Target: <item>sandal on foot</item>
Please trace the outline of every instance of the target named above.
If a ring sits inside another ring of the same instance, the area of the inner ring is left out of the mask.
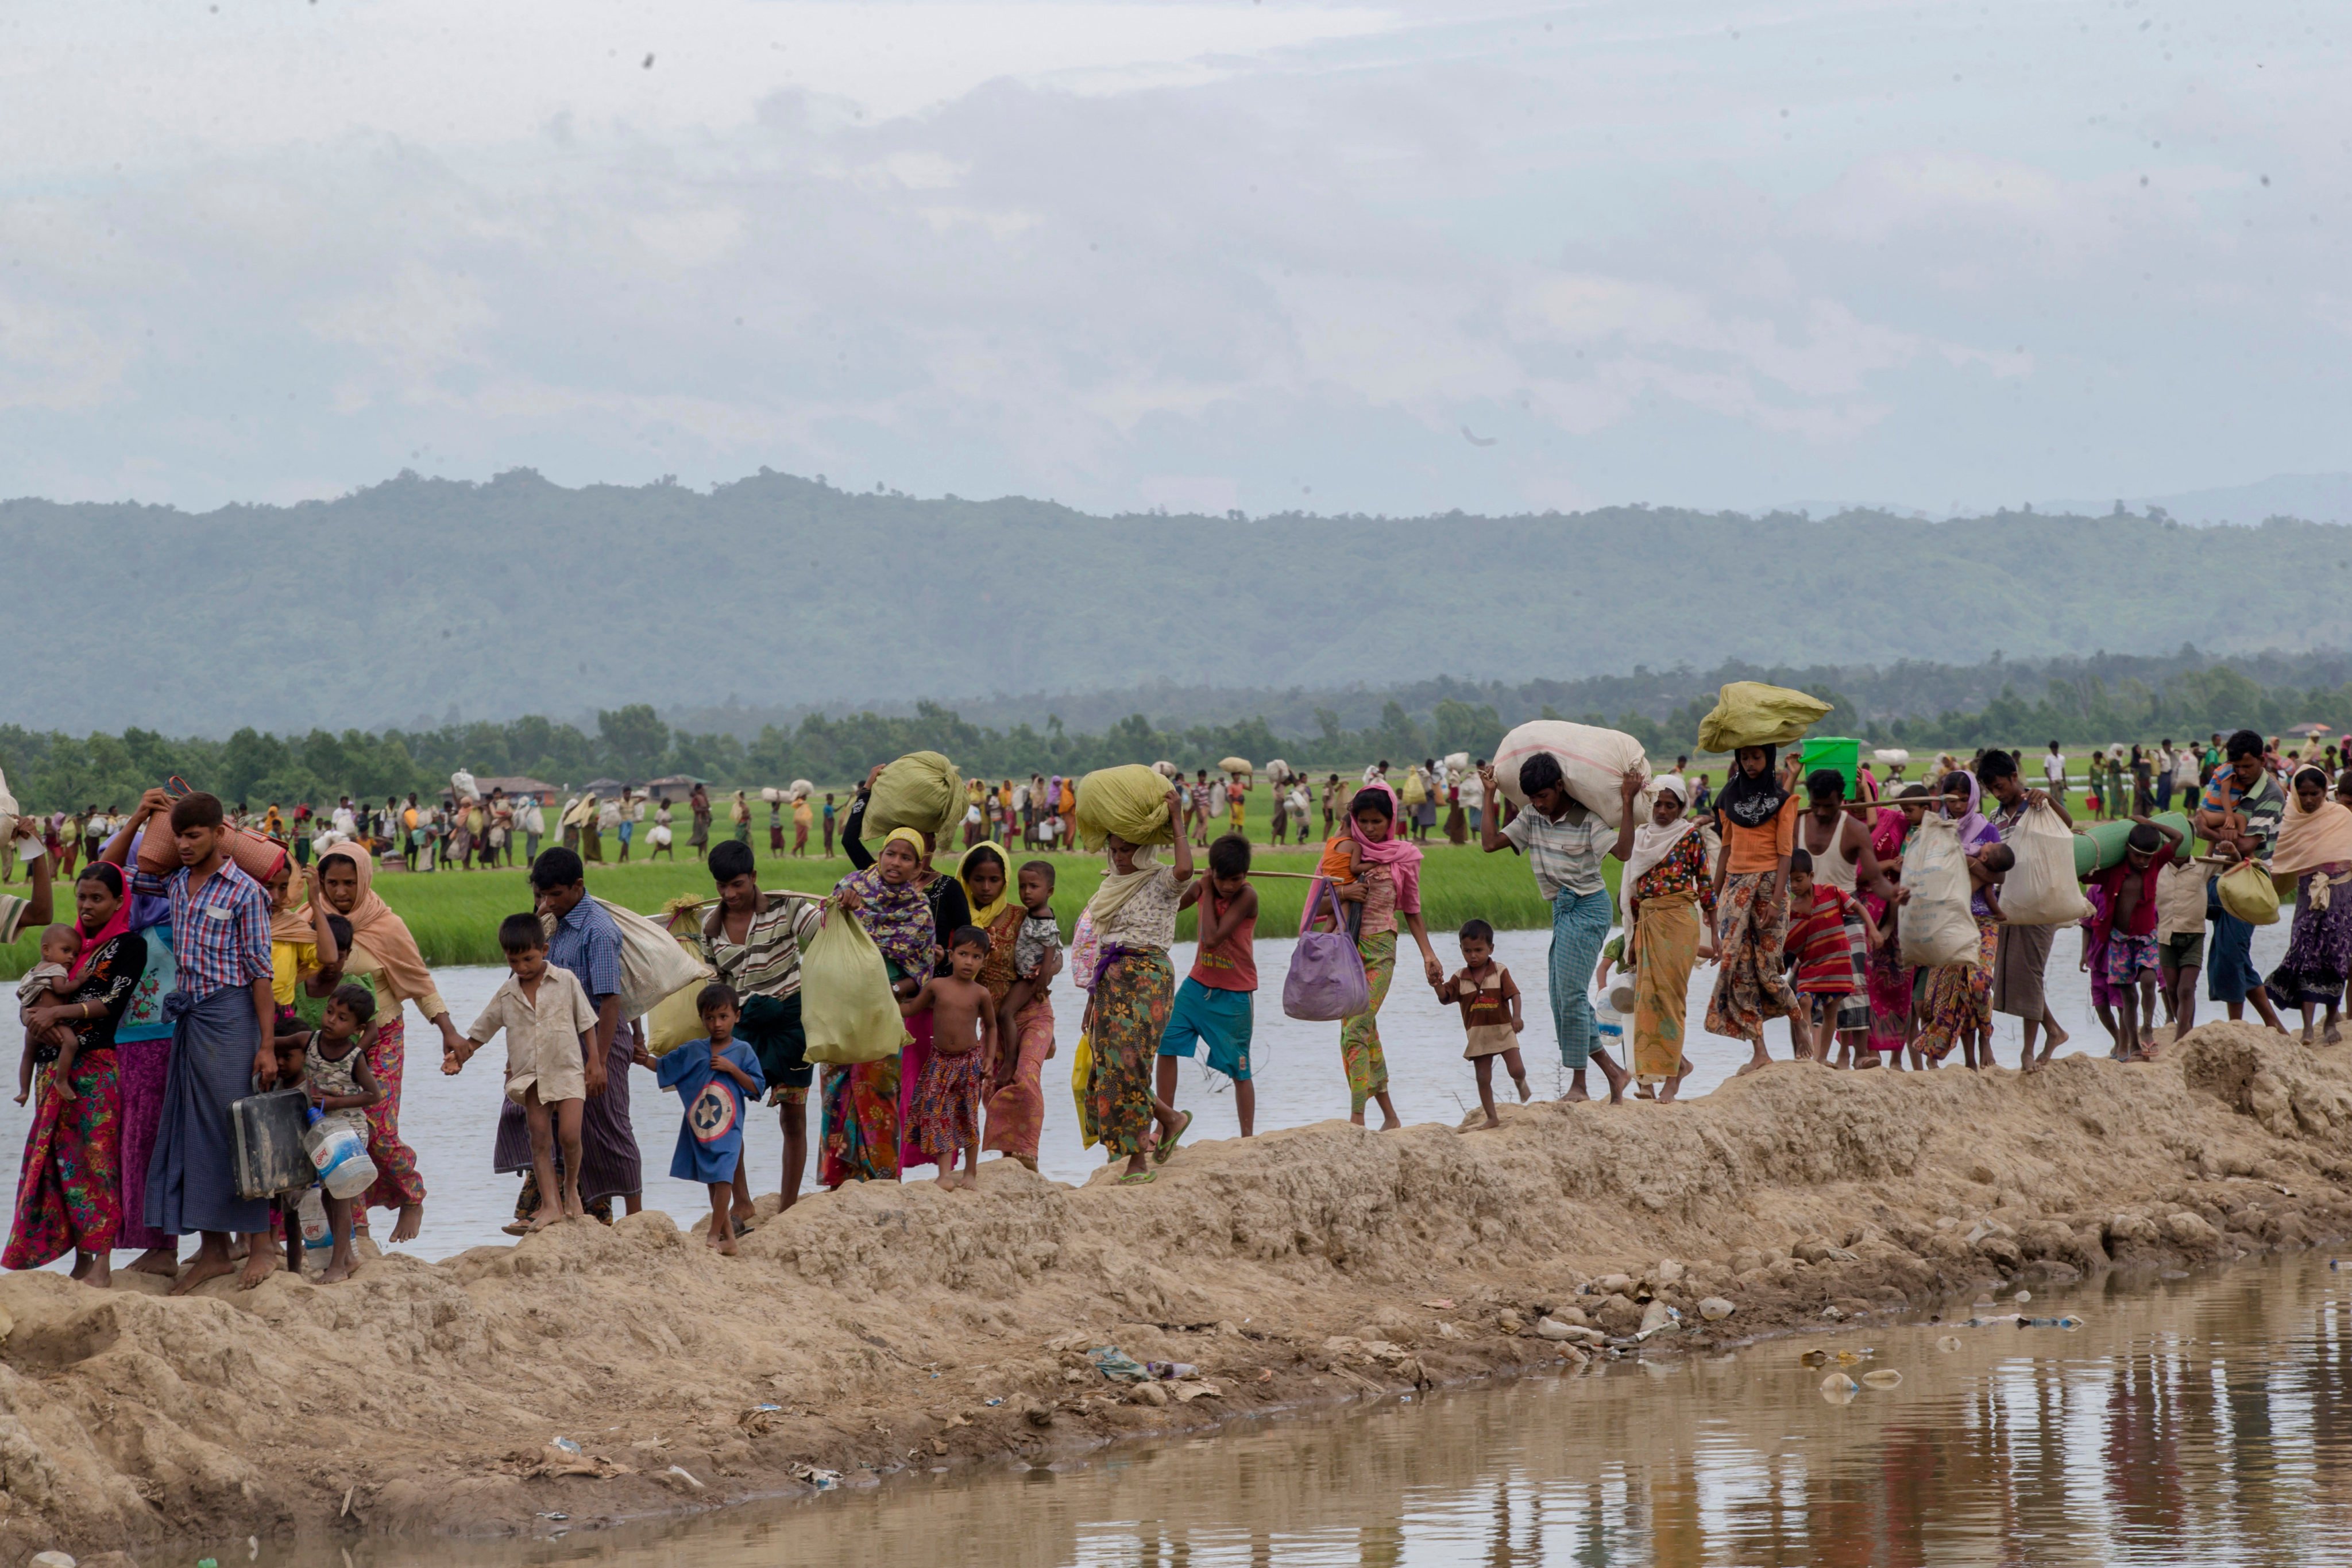
[[[1194,1120],[1194,1112],[1188,1110],[1181,1113],[1181,1118],[1172,1132],[1160,1140],[1151,1155],[1154,1164],[1164,1164],[1175,1152],[1179,1140],[1188,1131]]]
[[[1116,1178],[1116,1184],[1126,1185],[1137,1185],[1151,1184],[1156,1178],[1156,1172],[1150,1170],[1140,1172],[1125,1173]]]

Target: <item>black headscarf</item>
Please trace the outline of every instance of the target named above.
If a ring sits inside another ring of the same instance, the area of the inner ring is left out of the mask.
[[[1762,772],[1751,778],[1735,754],[1730,774],[1717,799],[1717,810],[1738,826],[1759,829],[1773,819],[1789,797],[1789,792],[1780,786],[1777,771],[1777,746],[1763,746],[1765,763]]]

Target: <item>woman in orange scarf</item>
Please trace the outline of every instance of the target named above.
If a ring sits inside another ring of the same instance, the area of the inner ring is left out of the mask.
[[[425,1188],[413,1151],[398,1137],[398,1120],[404,1053],[404,1004],[413,1004],[441,1033],[446,1052],[460,1051],[462,1041],[407,926],[373,890],[373,858],[364,847],[345,841],[327,848],[319,863],[320,884],[327,906],[351,921],[353,939],[344,967],[348,973],[370,975],[384,1005],[365,1054],[369,1068],[384,1092],[379,1103],[366,1110],[370,1154],[380,1174],[359,1204],[359,1225],[364,1228],[367,1211],[378,1207],[395,1208],[399,1216],[390,1240],[395,1244],[414,1239],[420,1230]]]
[[[2327,1008],[2326,1043],[2340,1042],[2337,1005],[2352,966],[2352,810],[2329,795],[2327,774],[2315,766],[2297,771],[2270,867],[2273,878],[2296,879],[2296,903],[2285,957],[2264,981],[2264,989],[2275,1005],[2300,1007],[2304,1045],[2314,1043],[2315,1010],[2324,1005]]]

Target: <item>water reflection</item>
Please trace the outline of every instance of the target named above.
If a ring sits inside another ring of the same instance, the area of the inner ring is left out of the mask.
[[[2303,1257],[2133,1291],[2115,1288],[2036,1300],[2032,1311],[2078,1310],[2089,1321],[2079,1331],[1920,1323],[1776,1343],[1708,1360],[1622,1363],[1589,1373],[1255,1426],[1211,1438],[1123,1447],[1055,1467],[894,1477],[878,1488],[537,1542],[370,1544],[351,1549],[358,1568],[583,1563],[623,1568],[896,1563],[1212,1568],[1232,1565],[1616,1564],[1830,1565],[2352,1563],[2352,1275]],[[1813,1345],[1875,1349],[1868,1368],[1900,1370],[1904,1383],[1833,1407],[1797,1352]],[[332,1561],[310,1547],[280,1561]]]

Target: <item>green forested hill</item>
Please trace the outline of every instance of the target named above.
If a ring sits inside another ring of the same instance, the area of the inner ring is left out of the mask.
[[[1801,666],[2168,650],[2190,641],[2210,654],[2327,642],[2352,585],[2352,528],[2280,520],[2248,529],[2011,513],[1936,525],[1860,511],[1824,521],[1637,509],[1508,518],[1088,517],[1049,503],[856,494],[770,472],[704,493],[672,485],[566,489],[521,470],[479,484],[403,477],[333,501],[190,514],[163,507],[0,503],[0,546],[18,567],[0,646],[12,682],[7,722],[84,731],[139,725],[175,733],[398,723],[620,707],[868,702],[1138,686],[1385,688],[1437,675],[1526,680],[1735,659]]]

